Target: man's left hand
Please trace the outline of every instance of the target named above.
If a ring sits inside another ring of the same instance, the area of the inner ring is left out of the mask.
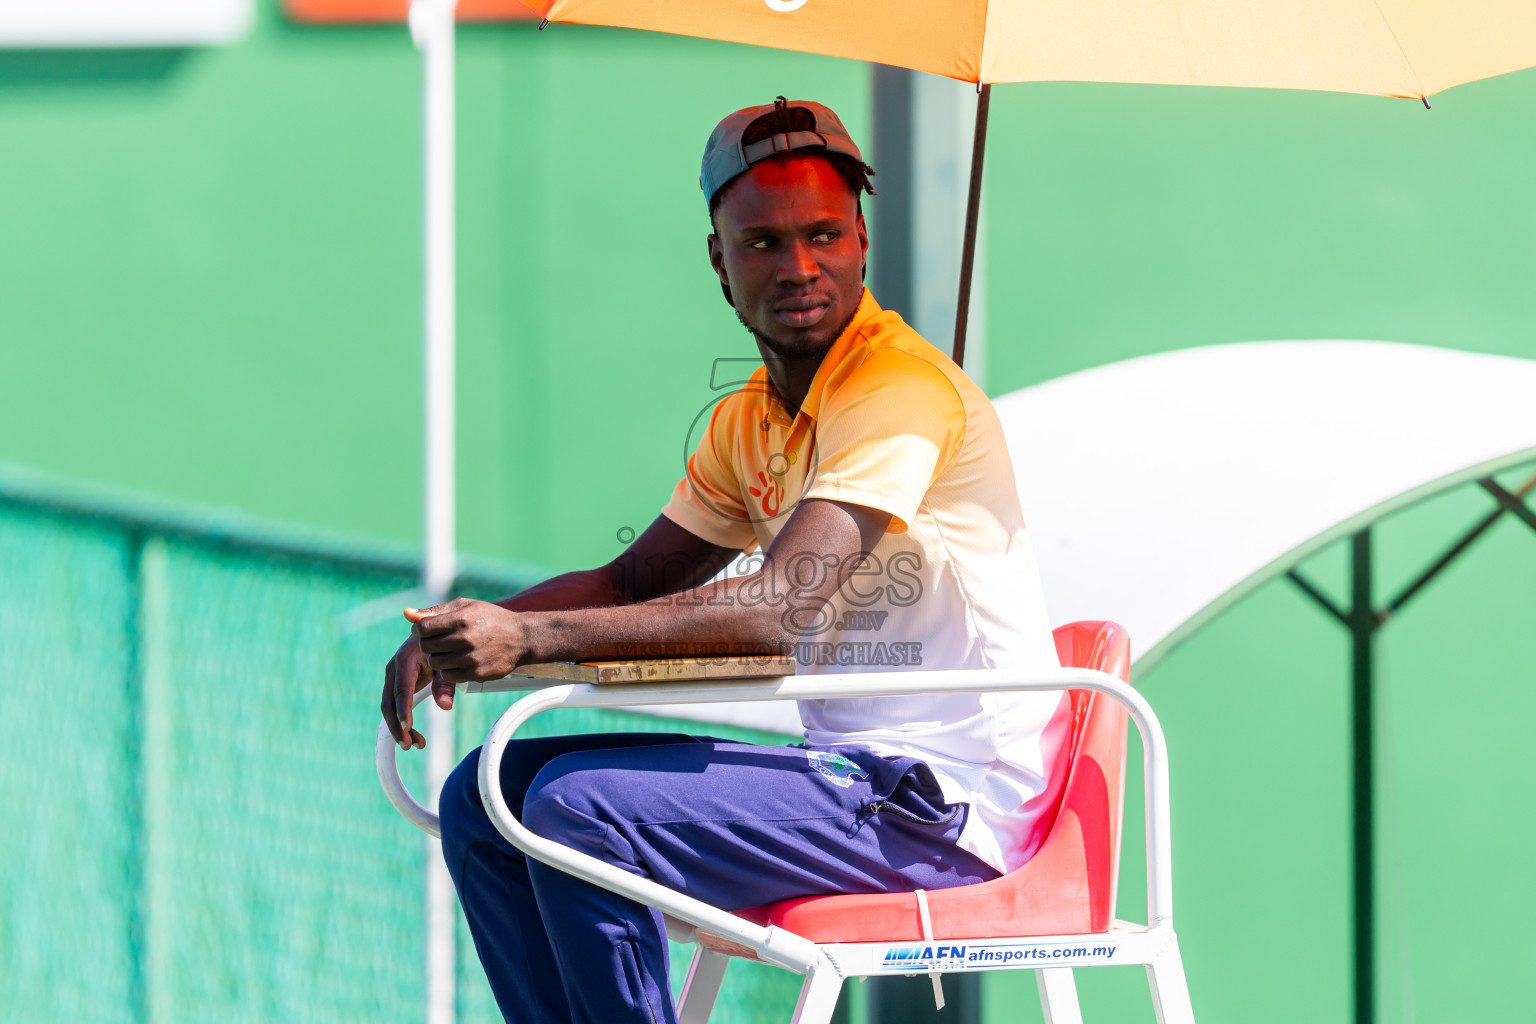
[[[459,598],[427,609],[406,609],[406,618],[413,623],[412,632],[429,658],[429,664],[449,687],[450,702],[452,684],[495,680],[506,676],[527,659],[529,652],[520,614],[485,601]]]

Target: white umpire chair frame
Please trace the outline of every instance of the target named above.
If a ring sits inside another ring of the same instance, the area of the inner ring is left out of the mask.
[[[1034,969],[1046,1024],[1081,1024],[1074,969],[1137,964],[1146,967],[1157,1024],[1193,1024],[1194,1018],[1174,927],[1167,752],[1161,725],[1143,695],[1118,677],[1087,669],[1068,668],[1026,676],[1002,670],[913,671],[780,677],[773,679],[621,685],[560,684],[537,689],[516,701],[489,730],[480,758],[479,785],[488,815],[509,842],[528,856],[664,913],[671,939],[697,945],[677,1006],[680,1024],[705,1024],[709,1019],[731,955],[755,959],[804,976],[792,1024],[828,1024],[844,981],[850,977]],[[1117,921],[1104,933],[820,944],[773,925],[762,926],[531,832],[516,819],[495,783],[506,748],[516,730],[536,714],[556,709],[933,694],[940,693],[1068,690],[1094,690],[1120,702],[1136,725],[1143,743],[1148,924]],[[409,795],[399,775],[394,739],[381,724],[376,743],[376,770],[391,802],[413,825],[434,836],[441,834],[437,816]],[[546,682],[512,675],[502,680],[463,687],[470,692],[520,691]],[[418,693],[417,704],[431,692]]]

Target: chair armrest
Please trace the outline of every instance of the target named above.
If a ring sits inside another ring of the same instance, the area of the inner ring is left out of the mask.
[[[399,749],[386,724],[381,721],[376,737],[375,752],[376,771],[387,797],[396,810],[412,824],[435,838],[440,838],[440,827],[438,815],[425,806],[416,801],[406,788],[400,774],[397,757]],[[413,698],[412,707],[419,706],[431,693],[431,688],[427,687],[417,692]]]
[[[497,784],[502,756],[515,731],[532,716],[552,709],[931,694],[945,692],[989,692],[1085,689],[1106,694],[1123,705],[1143,738],[1144,758],[1148,885],[1148,924],[1153,926],[1172,919],[1171,848],[1166,744],[1160,724],[1144,696],[1118,677],[1086,669],[1067,668],[1026,676],[1004,670],[953,670],[789,676],[775,679],[639,684],[609,687],[569,684],[539,689],[519,699],[498,720],[487,735],[479,763],[481,795],[490,818],[507,840],[527,855],[707,931],[719,934],[753,948],[763,959],[803,973],[814,959],[814,945],[781,929],[764,928],[526,830],[508,808]],[[376,749],[377,769],[390,800],[408,821],[437,836],[438,818],[411,797],[400,780],[395,756],[398,749],[382,723]],[[528,680],[510,677],[478,689],[522,689]]]

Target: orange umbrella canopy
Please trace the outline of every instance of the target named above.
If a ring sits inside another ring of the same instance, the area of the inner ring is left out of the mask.
[[[865,60],[976,82],[1082,81],[1307,89],[1422,98],[1455,85],[1536,65],[1536,0],[649,0],[524,0],[548,21],[637,28]]]

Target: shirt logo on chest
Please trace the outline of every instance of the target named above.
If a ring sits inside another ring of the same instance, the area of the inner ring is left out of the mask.
[[[750,379],[760,360],[716,359],[710,386],[716,393],[692,420],[683,447],[684,474],[694,501],[726,520],[754,524],[775,520],[792,513],[799,498],[813,483],[819,463],[814,420],[806,428],[791,429],[787,437],[774,437],[775,427],[792,427],[770,382]],[[740,498],[740,507],[724,507],[710,496],[710,487],[695,479],[695,458],[701,460],[697,471],[703,479],[715,478],[732,505]],[[735,443],[729,451],[710,450],[711,430],[725,430]],[[743,404],[730,410],[717,424],[715,414],[723,402],[734,397]]]
[[[757,478],[761,486],[750,486],[749,491],[753,496],[761,499],[761,507],[764,514],[770,517],[778,515],[784,495],[784,489],[778,481],[771,478],[766,470],[760,470],[757,474]]]

